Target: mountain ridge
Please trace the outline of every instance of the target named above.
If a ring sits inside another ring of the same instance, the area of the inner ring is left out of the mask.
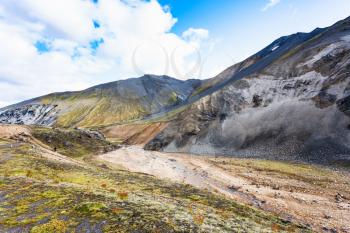
[[[153,129],[149,124],[165,121],[169,124],[155,127],[157,134],[147,141],[145,149],[205,154],[241,155],[285,159],[294,159],[322,161],[350,160],[350,140],[348,131],[350,106],[350,56],[350,17],[325,28],[317,28],[308,33],[298,33],[278,38],[260,51],[241,62],[229,67],[213,78],[201,81],[194,79],[183,81],[166,76],[145,75],[139,78],[123,80],[98,85],[79,92],[54,94],[40,97],[40,107],[16,109],[10,108],[0,110],[0,122],[7,123],[41,124],[51,126],[76,127],[96,127],[106,132],[116,132],[118,125],[128,124]],[[133,136],[129,129],[139,134],[140,130],[128,126],[128,135]],[[26,119],[28,111],[38,118]],[[24,102],[23,106],[30,106],[30,102]]]
[[[103,108],[107,112],[116,108],[111,114],[120,114],[121,111],[132,111],[125,116],[116,117],[115,121],[112,119],[98,122],[104,124],[114,123],[120,121],[125,121],[154,113],[185,99],[191,94],[193,89],[198,86],[201,82],[200,80],[188,80],[184,81],[175,79],[168,76],[145,75],[138,78],[125,79],[98,85],[79,91],[53,93],[22,102],[0,109],[0,122],[7,123],[20,123],[27,124],[52,125],[56,124],[60,126],[70,127],[79,124],[80,120],[74,123],[74,120],[63,118],[69,114],[73,114],[72,118],[80,116],[83,112],[94,111],[94,106],[105,105]],[[32,113],[39,108],[39,115],[44,111],[46,115],[46,120],[33,119],[37,115]],[[32,115],[32,120],[26,120],[25,116],[21,116],[22,111],[26,114]],[[78,109],[85,105],[88,106],[79,113]],[[92,126],[96,124],[88,122],[85,126]],[[60,105],[67,105],[60,109]],[[116,111],[119,107],[114,105],[119,105],[120,111]],[[60,112],[66,115],[60,115]]]
[[[350,64],[350,17],[324,29],[317,29],[308,34],[298,33],[292,35],[296,43],[290,42],[294,47],[285,51],[281,48],[280,56],[264,67],[254,70],[239,80],[234,78],[241,76],[226,71],[222,87],[194,102],[173,121],[159,134],[145,146],[146,149],[170,152],[182,152],[200,154],[213,154],[276,159],[299,160],[317,162],[350,163],[350,141],[348,128],[350,122],[348,117],[350,92],[349,83],[350,76],[349,72]],[[259,52],[266,55],[265,50],[273,50],[274,42]],[[251,63],[252,56],[242,63]],[[277,47],[271,54],[276,53]],[[272,55],[267,55],[270,60]],[[257,62],[247,68],[257,64]]]

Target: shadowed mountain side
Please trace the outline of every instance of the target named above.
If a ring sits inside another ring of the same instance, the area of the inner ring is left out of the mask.
[[[349,103],[350,57],[350,17],[328,28],[315,30],[309,34],[299,33],[277,40],[253,57],[264,57],[254,62],[249,58],[241,64],[253,64],[238,72],[237,64],[218,76],[218,83],[208,89],[200,95],[206,95],[198,100],[192,97],[196,101],[188,106],[162,132],[145,146],[146,149],[167,151],[171,152],[178,151],[200,154],[218,154],[279,159],[300,159],[305,161],[324,162],[347,164],[350,159]],[[215,78],[210,83],[216,83]]]

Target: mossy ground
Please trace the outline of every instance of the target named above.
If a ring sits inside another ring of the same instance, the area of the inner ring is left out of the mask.
[[[8,144],[9,141],[5,139],[0,138],[0,145]]]
[[[115,149],[116,145],[105,140],[94,137],[89,134],[79,130],[71,129],[54,129],[42,127],[33,127],[32,132],[33,136],[45,144],[49,146],[53,149],[55,148],[60,153],[67,156],[76,158],[108,151]]]
[[[255,209],[195,188],[189,185],[160,180],[148,175],[134,173],[105,166],[101,166],[95,162],[86,163],[86,166],[66,164],[47,160],[28,144],[24,144],[16,148],[0,148],[1,163],[0,168],[0,232],[6,232],[20,230],[26,232],[85,232],[89,231],[102,232],[253,232],[270,232],[274,231],[283,232],[305,232],[309,230],[302,227]]]
[[[243,159],[227,158],[221,157],[223,158],[210,159],[212,163],[228,171],[232,171],[236,174],[244,177],[248,177],[246,172],[249,171],[259,173],[261,177],[259,179],[255,179],[254,182],[261,185],[274,186],[275,184],[263,179],[262,176],[279,179],[289,180],[291,184],[285,184],[289,187],[284,188],[292,188],[298,190],[302,190],[304,186],[300,185],[294,186],[292,180],[304,183],[310,185],[305,191],[318,193],[324,187],[324,192],[334,190],[338,192],[346,194],[350,193],[350,182],[348,174],[349,170],[344,164],[332,164],[332,166],[327,167],[297,162],[277,161],[258,159]],[[249,176],[249,179],[254,180],[252,176]]]

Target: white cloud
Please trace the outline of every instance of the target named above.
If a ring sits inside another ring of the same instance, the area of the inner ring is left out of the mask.
[[[280,3],[281,0],[268,0],[268,1],[265,6],[260,10],[265,11],[266,11],[271,8],[275,6],[279,3]]]
[[[14,3],[10,0],[2,0],[0,4],[0,40],[2,47],[0,55],[0,106],[9,103],[57,91],[77,90],[99,83],[142,75],[142,73],[166,74],[180,78],[190,78],[197,77],[199,69],[192,71],[198,61],[197,55],[198,50],[202,53],[206,51],[210,45],[209,34],[208,30],[191,28],[186,31],[180,36],[172,33],[171,29],[177,20],[171,14],[168,8],[162,6],[155,0],[148,1],[138,0],[121,1],[117,0],[101,0],[96,4],[89,0],[63,0],[59,1],[43,0],[25,0]],[[44,46],[43,51],[39,52],[35,46],[38,41]],[[97,21],[100,27],[95,28],[93,22]],[[91,46],[92,41],[98,48],[94,50]]]
[[[188,40],[188,41],[197,42],[197,41],[200,42],[204,39],[207,39],[209,36],[209,31],[205,29],[201,29],[189,28],[189,29],[182,33],[182,37]]]
[[[45,24],[48,36],[52,35],[55,36],[66,37],[73,40],[81,42],[85,42],[90,39],[91,39],[93,30],[91,18],[93,17],[93,4],[91,1],[63,0],[58,1],[38,0],[22,0],[20,7],[27,12],[27,17],[29,17],[35,21],[42,22]]]

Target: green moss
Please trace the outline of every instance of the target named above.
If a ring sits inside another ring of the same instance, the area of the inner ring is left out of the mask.
[[[207,85],[203,85],[199,87],[191,94],[191,97],[198,95],[211,88],[213,86]]]
[[[53,149],[55,148],[60,153],[68,156],[77,158],[111,150],[115,148],[115,145],[110,142],[109,141],[92,136],[89,134],[79,130],[69,129],[62,129],[40,128],[33,128],[33,136],[49,146]]]
[[[43,198],[57,198],[61,196],[60,193],[57,192],[53,190],[48,190],[40,194]]]
[[[33,227],[30,232],[31,233],[54,233],[52,232],[59,233],[65,233],[67,229],[66,223],[63,221],[55,219],[54,219],[49,222],[45,224],[38,226]]]
[[[280,174],[283,174],[291,178],[296,178],[310,183],[319,182],[331,182],[335,175],[332,171],[318,167],[313,165],[298,163],[287,162],[283,162],[267,160],[240,159],[233,159],[229,161],[230,164],[235,165],[247,167],[267,172],[276,172]]]
[[[10,141],[6,139],[2,138],[0,138],[0,145],[2,145],[10,143]]]
[[[201,199],[201,197],[197,195],[190,195],[189,198],[195,201],[197,201]]]
[[[173,105],[178,102],[178,97],[176,93],[174,92],[172,92],[169,97],[168,102],[167,100],[167,105]]]
[[[108,208],[102,203],[94,202],[85,202],[87,203],[82,203],[82,204],[76,207],[76,210],[81,213],[86,214],[95,214],[99,212],[103,211]]]
[[[27,212],[29,207],[28,205],[22,205],[24,204],[20,205],[19,205],[14,208],[16,209],[14,209],[17,214],[22,214]]]

